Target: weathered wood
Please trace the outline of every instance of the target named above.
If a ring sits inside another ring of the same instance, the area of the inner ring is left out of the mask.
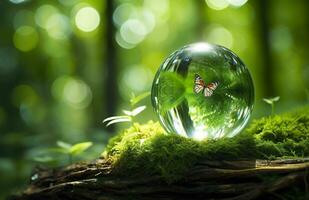
[[[300,185],[305,191],[309,191],[308,185],[309,177],[309,158],[302,159],[293,159],[269,161],[262,160],[252,161],[202,161],[197,164],[185,175],[183,179],[175,183],[169,184],[158,176],[140,177],[119,177],[114,174],[109,161],[101,159],[91,163],[84,163],[72,165],[64,168],[54,169],[39,169],[34,172],[30,185],[20,194],[10,198],[15,200],[26,199],[100,199],[188,199],[230,199],[245,200],[256,199],[266,195],[272,196],[281,195],[277,193],[289,187]],[[275,175],[272,179],[266,178]]]

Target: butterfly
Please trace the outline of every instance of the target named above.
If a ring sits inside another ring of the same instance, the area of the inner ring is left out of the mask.
[[[204,79],[203,81],[202,77],[197,74],[195,74],[194,84],[194,88],[193,89],[196,94],[201,93],[199,92],[203,91],[205,97],[208,97],[212,95],[214,90],[218,87],[219,82],[213,82],[206,85]]]

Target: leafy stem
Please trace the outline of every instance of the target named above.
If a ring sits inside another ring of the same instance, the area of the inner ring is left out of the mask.
[[[132,93],[132,95],[130,101],[130,110],[122,110],[122,111],[124,115],[116,116],[112,116],[107,118],[103,120],[103,123],[106,123],[106,126],[109,126],[116,123],[125,122],[130,122],[132,126],[134,121],[135,116],[136,116],[146,109],[146,106],[142,105],[144,106],[135,107],[137,103],[138,103],[142,100],[150,95],[150,92],[146,92],[136,96]]]
[[[78,143],[73,145],[62,141],[58,141],[57,144],[58,147],[54,149],[56,151],[60,153],[62,153],[68,155],[68,158],[70,165],[71,163],[72,165],[74,156],[78,155],[85,151],[86,150],[91,146],[92,146],[92,142],[86,142]]]
[[[263,101],[270,105],[271,105],[271,115],[275,114],[274,113],[275,106],[275,102],[279,101],[280,97],[281,96],[275,96],[277,97],[269,98],[263,98]]]

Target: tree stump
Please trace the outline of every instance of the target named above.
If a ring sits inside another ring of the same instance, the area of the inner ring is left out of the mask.
[[[205,160],[201,161],[185,174],[181,180],[169,184],[157,175],[121,177],[114,173],[111,163],[106,159],[99,159],[90,163],[80,163],[57,169],[36,169],[32,175],[30,184],[24,191],[17,195],[12,196],[8,199],[19,200],[53,199],[57,200],[102,199],[106,200],[121,199],[195,199],[231,199],[235,200],[268,199],[285,199],[284,195],[295,188],[303,195],[300,199],[309,199],[309,158],[300,158],[302,159],[266,160],[242,161],[209,161]]]

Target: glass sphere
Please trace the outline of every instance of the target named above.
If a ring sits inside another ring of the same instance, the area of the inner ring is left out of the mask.
[[[153,106],[159,118],[160,122],[167,132],[174,133],[187,137],[202,140],[206,138],[215,139],[226,137],[233,137],[242,130],[248,121],[253,108],[254,98],[254,92],[253,81],[247,68],[237,55],[230,50],[224,47],[205,43],[196,43],[184,47],[171,54],[164,62],[159,69],[153,81],[151,96]]]

